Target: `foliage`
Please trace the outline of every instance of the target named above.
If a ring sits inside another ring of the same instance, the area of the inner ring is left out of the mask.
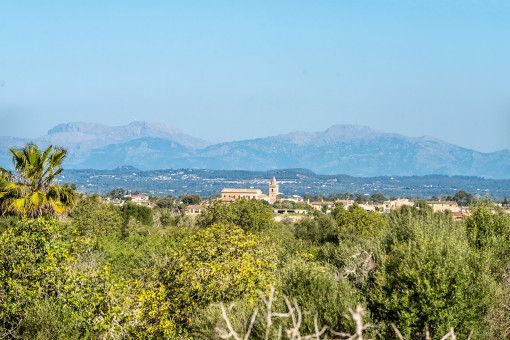
[[[127,192],[122,188],[115,188],[117,189],[113,189],[105,194],[105,198],[106,197],[114,199],[122,199]]]
[[[199,195],[182,195],[181,198],[182,203],[186,205],[196,205],[200,204],[201,200]]]
[[[368,290],[369,307],[375,319],[388,325],[381,331],[388,336],[393,332],[388,323],[393,321],[406,339],[422,333],[427,325],[432,333],[437,335],[446,333],[450,327],[455,328],[456,334],[466,338],[473,329],[477,338],[487,332],[486,326],[479,322],[488,308],[494,303],[493,296],[496,284],[469,246],[467,236],[463,227],[444,214],[427,214],[421,215],[410,209],[405,209],[391,219],[386,242],[386,254],[382,256],[380,267],[374,274],[373,283]],[[391,225],[400,224],[400,230],[391,230]]]
[[[56,338],[67,338],[71,329],[74,337],[78,338],[94,336],[99,337],[109,333],[128,333],[128,322],[135,319],[132,309],[135,294],[129,293],[136,285],[113,279],[110,274],[108,265],[98,271],[77,266],[75,254],[88,242],[78,239],[72,228],[53,220],[39,218],[34,220],[22,220],[7,228],[0,236],[0,312],[0,335],[10,334],[15,338],[39,338],[49,334]],[[51,310],[57,316],[57,320],[49,320],[47,316],[39,320],[45,310]],[[64,328],[59,323],[59,319],[69,323]]]
[[[5,330],[14,329],[22,319],[25,310],[41,292],[55,293],[56,285],[63,283],[57,281],[63,263],[69,260],[68,246],[63,242],[59,224],[50,220],[38,219],[36,220],[20,220],[8,227],[0,236],[0,297],[0,329]]]
[[[248,200],[243,198],[232,203],[227,203],[221,200],[216,201],[204,212],[199,217],[197,223],[202,227],[206,227],[215,224],[227,224],[239,226],[244,230],[250,232],[257,232],[269,228],[274,224],[272,208],[259,200]]]
[[[386,197],[381,193],[374,193],[373,195],[372,193],[371,199],[374,203],[379,204],[383,204],[386,199]]]
[[[145,206],[141,206],[131,202],[127,202],[122,205],[120,210],[123,217],[126,223],[128,223],[130,218],[133,218],[142,224],[150,226],[153,225],[153,217],[151,208]]]
[[[13,158],[13,165],[15,169],[15,175],[4,169],[0,169],[0,210],[2,215],[9,214],[17,214],[31,217],[35,217],[57,213],[62,214],[66,212],[66,208],[71,207],[77,198],[73,188],[68,185],[63,188],[54,183],[55,178],[64,171],[61,164],[66,156],[66,149],[50,146],[42,152],[34,143],[30,143],[21,148],[9,148]]]
[[[432,213],[433,209],[430,205],[429,206],[426,200],[422,199],[417,199],[414,203],[414,207],[418,209],[427,211],[427,210]]]
[[[248,298],[255,298],[258,290],[267,288],[269,284],[274,282],[274,273],[277,263],[275,246],[267,240],[245,232],[241,228],[216,224],[190,235],[185,240],[182,245],[171,257],[168,269],[161,279],[161,285],[157,286],[152,290],[146,290],[141,299],[143,306],[141,313],[145,324],[144,331],[153,336],[168,336],[177,334],[181,331],[189,328],[192,321],[193,314],[210,303],[220,301],[229,301],[243,297]]]
[[[305,240],[307,240],[319,245],[327,242],[338,243],[338,227],[333,217],[329,214],[321,214],[314,217],[306,217],[297,222],[295,228],[295,233],[296,237]]]
[[[161,198],[156,201],[156,206],[160,208],[164,208],[171,209],[175,208],[176,205],[174,199],[170,197],[163,197],[165,198]]]
[[[492,202],[479,200],[476,205],[472,209],[471,214],[466,219],[466,226],[470,243],[475,247],[481,249],[490,247],[493,242],[508,240],[510,236],[510,216],[499,210],[495,211],[495,207]]]
[[[362,194],[358,193],[355,198],[354,201],[359,204],[363,204],[367,202],[367,200]]]
[[[298,202],[287,200],[282,200],[275,202],[272,206],[276,209],[306,209],[307,204],[302,202]]]
[[[469,206],[473,201],[473,195],[463,190],[460,190],[454,195],[453,200],[459,204],[457,205],[464,206]]]
[[[349,321],[344,316],[345,312],[350,308],[362,302],[359,292],[341,275],[337,271],[334,267],[313,262],[308,262],[302,259],[293,259],[287,263],[285,267],[280,270],[278,274],[278,291],[287,296],[295,297],[298,304],[304,308],[304,311],[309,312],[311,316],[318,316],[318,325],[327,325],[333,329],[348,330],[352,330]],[[313,317],[304,320],[301,330],[307,333],[312,333],[314,328]]]
[[[100,201],[99,195],[92,195],[80,201],[71,215],[72,219],[72,225],[81,235],[94,237],[101,236],[111,233],[120,233],[124,221],[120,212],[111,205]]]
[[[355,204],[354,204],[346,210],[341,206],[337,206],[332,213],[338,225],[341,238],[350,237],[357,235],[373,235],[378,233],[385,225],[385,220],[382,215],[376,212],[367,212],[362,208]]]

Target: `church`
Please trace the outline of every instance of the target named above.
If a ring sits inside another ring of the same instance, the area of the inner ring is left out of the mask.
[[[276,202],[278,198],[279,192],[279,186],[274,176],[269,185],[269,190],[268,195],[263,194],[260,189],[242,189],[224,188],[221,193],[221,199],[227,202],[232,202],[240,198],[253,199],[263,200],[267,201],[272,204]]]

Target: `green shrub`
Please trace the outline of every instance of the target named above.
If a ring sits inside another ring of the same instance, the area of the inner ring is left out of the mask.
[[[355,204],[345,210],[341,207],[336,207],[333,212],[333,216],[334,216],[338,226],[340,239],[353,238],[358,238],[361,236],[371,236],[375,235],[386,226],[386,222],[384,218],[380,213],[374,212],[367,212],[362,208]]]
[[[152,209],[148,207],[139,205],[131,202],[125,202],[120,209],[120,210],[126,224],[131,218],[133,218],[144,225],[151,226],[153,225],[153,216]]]
[[[58,287],[64,283],[65,278],[62,274],[64,265],[72,259],[69,250],[71,244],[64,241],[63,234],[63,226],[51,219],[39,218],[35,220],[24,219],[19,222],[9,226],[0,236],[0,330],[9,330],[15,328],[23,318],[26,310],[30,307],[33,300],[43,293],[55,296],[58,291]]]
[[[450,217],[442,214],[428,214],[419,218],[415,214],[403,211],[390,221],[390,225],[398,224],[401,229],[397,232],[388,231],[386,254],[382,258],[381,267],[375,272],[373,283],[368,291],[369,306],[375,319],[386,325],[382,330],[383,335],[389,336],[394,333],[389,325],[392,321],[406,338],[412,338],[424,332],[426,325],[434,336],[443,336],[452,326],[459,338],[466,338],[472,329],[477,338],[491,338],[486,327],[482,320],[488,308],[494,304],[494,295],[496,284],[484,267],[479,265],[479,259],[469,246],[467,235],[462,225],[454,222]]]
[[[112,233],[120,233],[124,221],[118,210],[114,206],[101,202],[98,195],[92,195],[78,202],[77,206],[71,214],[73,227],[82,235],[96,237],[103,236]]]
[[[362,303],[362,299],[354,287],[349,284],[342,274],[332,266],[324,265],[314,262],[308,262],[301,259],[295,259],[288,262],[288,264],[278,272],[278,283],[277,288],[278,292],[286,296],[294,298],[303,311],[309,312],[309,316],[305,318],[301,329],[304,334],[311,334],[314,330],[313,317],[317,314],[319,327],[326,325],[337,331],[353,331],[353,325],[348,319],[344,317],[349,308],[355,308],[356,305]],[[279,309],[284,310],[283,301],[280,301]],[[366,321],[370,320],[369,315]]]
[[[295,231],[296,237],[305,240],[310,241],[315,244],[320,245],[327,242],[338,243],[338,227],[333,217],[329,214],[321,214],[314,217],[306,217],[297,223],[296,222]]]
[[[248,232],[257,232],[272,227],[274,222],[272,208],[268,205],[259,200],[248,200],[243,198],[232,203],[227,203],[221,200],[216,201],[204,212],[200,215],[196,223],[203,228],[215,224],[227,224],[239,226],[244,230]]]
[[[283,296],[287,297],[293,308],[297,305],[301,311],[302,321],[299,330],[301,337],[315,332],[314,319],[317,318],[317,324],[320,330],[324,325],[336,331],[349,332],[355,331],[351,320],[345,317],[349,308],[354,308],[361,300],[357,294],[356,290],[331,267],[312,262],[306,262],[298,257],[289,261],[278,273],[278,284],[270,305],[272,313],[287,313],[289,309]],[[229,303],[225,304],[227,316],[234,330],[242,336],[248,331],[255,310],[258,310],[250,335],[250,339],[264,339],[267,330],[270,339],[277,339],[280,327],[285,335],[287,330],[294,328],[291,318],[273,316],[271,325],[267,328],[267,316],[269,305],[269,294],[261,294],[255,304],[247,300],[235,300],[233,307]],[[219,339],[217,329],[226,329],[226,323],[218,304],[211,304],[200,313],[193,330],[193,336],[202,339]],[[364,322],[369,322],[370,318],[367,314]],[[364,335],[370,335],[369,330]],[[294,310],[296,318],[298,312]]]
[[[274,273],[278,260],[275,255],[277,251],[271,242],[258,236],[244,232],[240,227],[236,227],[216,224],[208,228],[202,229],[186,238],[179,249],[171,255],[167,271],[161,279],[161,284],[156,286],[151,290],[146,290],[140,297],[143,306],[141,313],[144,324],[141,328],[141,332],[153,336],[170,337],[185,333],[190,328],[191,318],[198,310],[213,302],[228,301],[245,297],[251,299],[256,298],[258,290],[265,290],[274,280]]]
[[[102,268],[92,267],[87,263],[77,260],[81,252],[89,253],[90,240],[82,237],[71,227],[52,219],[39,218],[34,220],[24,219],[4,230],[0,236],[0,314],[0,334],[10,334],[16,338],[43,338],[47,336],[65,338],[74,330],[77,337],[83,337],[87,334],[91,334],[95,337],[127,335],[131,324],[136,322],[136,282],[121,280],[111,275],[108,264]]]

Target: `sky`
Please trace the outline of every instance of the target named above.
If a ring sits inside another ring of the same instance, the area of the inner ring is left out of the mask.
[[[482,152],[491,152],[510,148],[510,0],[435,0],[233,1],[153,1],[32,1],[2,0],[0,4],[0,136],[40,137],[57,124],[84,121],[116,126],[139,120],[170,124],[193,136],[216,142],[262,137],[297,131],[323,131],[335,124],[357,124],[414,137],[427,135]]]

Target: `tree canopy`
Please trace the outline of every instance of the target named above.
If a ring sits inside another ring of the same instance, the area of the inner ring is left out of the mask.
[[[61,214],[66,213],[66,208],[74,204],[76,197],[72,186],[61,187],[55,181],[57,176],[63,172],[61,165],[66,156],[67,152],[64,148],[50,146],[41,151],[38,146],[32,143],[28,143],[22,148],[10,148],[15,173],[0,168],[0,209],[2,214],[14,214],[35,217],[56,213]]]

